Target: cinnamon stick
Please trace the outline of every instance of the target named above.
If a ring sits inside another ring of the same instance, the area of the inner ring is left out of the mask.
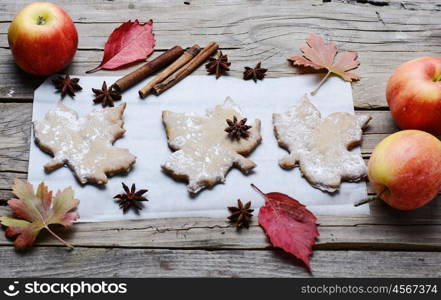
[[[172,75],[163,81],[153,86],[153,92],[157,95],[159,95],[177,83],[191,73],[205,61],[214,53],[216,52],[219,46],[216,42],[210,42],[203,50],[184,66],[178,70]]]
[[[139,90],[139,94],[141,98],[145,98],[152,90],[154,86],[162,81],[172,74],[177,70],[190,61],[198,54],[200,50],[200,46],[196,44],[184,52],[175,62],[170,65],[165,69],[146,85],[143,88]]]
[[[177,59],[184,51],[180,46],[175,46],[168,50],[156,58],[149,62],[132,72],[119,79],[112,85],[117,91],[122,92],[144,79],[149,75],[168,65]]]

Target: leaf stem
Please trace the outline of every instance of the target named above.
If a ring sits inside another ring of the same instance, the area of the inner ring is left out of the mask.
[[[99,70],[101,70],[101,66],[98,66],[90,70],[88,70],[84,73],[88,74],[93,73]]]
[[[317,93],[320,88],[330,75],[331,73],[331,71],[328,71],[328,72],[322,79],[319,83],[315,90],[311,92],[312,97],[313,96]]]
[[[64,245],[71,249],[75,248],[69,243],[65,241],[51,230],[49,227],[50,226],[45,226],[45,227],[51,235],[52,235]]]
[[[266,198],[266,194],[262,192],[259,188],[252,183],[250,184],[252,188],[258,192],[263,198]]]

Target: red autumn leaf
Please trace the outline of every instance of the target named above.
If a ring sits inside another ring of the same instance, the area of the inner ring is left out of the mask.
[[[303,262],[310,272],[311,271],[309,258],[312,253],[312,248],[319,233],[318,232],[316,222],[317,218],[301,203],[285,194],[274,192],[265,194],[252,184],[252,187],[256,189],[265,199],[265,205],[260,208],[258,216],[258,221],[260,225],[264,230],[270,241],[273,246],[282,248],[285,251],[292,254]]]
[[[359,77],[355,74],[348,72],[358,67],[360,63],[357,59],[358,55],[357,52],[348,52],[346,51],[340,54],[337,60],[335,60],[338,51],[335,43],[331,42],[326,44],[321,35],[309,34],[306,44],[300,48],[300,49],[304,56],[291,56],[287,58],[296,66],[300,66],[311,67],[318,70],[322,69],[326,69],[328,72],[317,88],[313,93],[314,94],[328,77],[332,73],[340,76],[343,80],[351,82],[354,80],[359,80]]]
[[[139,61],[145,60],[148,56],[152,54],[155,44],[154,34],[152,32],[152,27],[153,21],[151,20],[141,25],[136,19],[135,22],[127,21],[114,30],[109,37],[104,48],[104,55],[102,61],[99,66],[85,73],[91,73],[101,69],[111,70]]]
[[[32,245],[40,232],[45,228],[48,232],[65,245],[71,248],[73,247],[63,240],[50,229],[48,225],[55,224],[60,224],[66,227],[71,226],[75,220],[79,218],[79,214],[75,212],[69,212],[78,206],[79,200],[75,199],[73,190],[70,187],[56,193],[55,198],[49,190],[43,182],[39,185],[35,193],[33,187],[30,183],[16,179],[13,185],[13,192],[17,197],[17,199],[12,199],[7,202],[14,213],[14,217],[8,217],[6,216],[0,217],[0,223],[4,226],[8,227],[5,233],[7,237],[12,237],[17,236],[14,243],[15,248],[22,249]]]

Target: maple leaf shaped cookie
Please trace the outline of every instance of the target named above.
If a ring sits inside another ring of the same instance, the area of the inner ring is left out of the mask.
[[[196,193],[206,187],[210,187],[219,182],[224,182],[226,173],[234,166],[238,167],[243,173],[248,173],[256,166],[254,162],[244,157],[257,147],[261,141],[260,126],[260,120],[256,119],[249,130],[249,137],[238,140],[230,138],[224,129],[227,125],[226,119],[232,119],[234,115],[239,120],[243,118],[241,112],[229,96],[222,105],[218,105],[204,117],[168,111],[163,111],[162,118],[168,139],[168,145],[174,152],[171,156],[161,167],[175,178],[189,181],[187,188],[190,193]]]
[[[126,104],[115,107],[94,110],[84,117],[79,118],[77,113],[60,102],[56,107],[48,112],[43,121],[34,121],[35,143],[44,151],[54,155],[53,160],[44,166],[46,172],[50,172],[66,164],[74,171],[77,177],[82,184],[88,183],[105,184],[108,180],[107,175],[111,175],[128,170],[135,163],[136,157],[126,149],[114,147],[113,142],[124,134],[122,117]]]
[[[370,119],[370,116],[355,116],[348,113],[338,112],[330,114],[327,118],[322,119],[320,113],[305,95],[299,103],[286,112],[278,114],[273,114],[274,131],[280,147],[287,150],[291,153],[279,161],[280,166],[287,169],[292,168],[299,164],[302,173],[313,186],[324,191],[331,192],[337,191],[342,181],[357,181],[366,176],[366,166],[361,156],[348,150],[360,144],[362,136],[362,129],[366,127]]]

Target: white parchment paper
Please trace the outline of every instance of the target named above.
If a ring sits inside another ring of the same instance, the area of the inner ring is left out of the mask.
[[[145,100],[140,100],[137,92],[144,82],[123,93],[123,100],[128,103],[124,116],[126,134],[115,142],[115,146],[128,148],[137,157],[137,161],[131,171],[126,174],[113,176],[105,186],[81,185],[67,167],[61,168],[49,174],[44,173],[43,166],[52,158],[31,142],[29,169],[29,181],[35,185],[44,180],[52,191],[72,186],[80,203],[79,207],[80,221],[86,222],[129,219],[180,217],[224,217],[228,215],[227,206],[236,204],[237,199],[252,201],[252,205],[255,210],[265,202],[250,186],[252,182],[265,192],[281,192],[290,195],[303,203],[316,214],[327,215],[369,214],[369,206],[354,207],[351,203],[366,196],[366,183],[343,183],[339,192],[332,195],[311,187],[301,175],[298,168],[287,171],[278,167],[278,159],[287,153],[279,147],[273,133],[272,120],[272,112],[283,112],[299,100],[302,95],[314,89],[320,78],[315,75],[303,75],[292,77],[272,79],[268,78],[256,83],[229,77],[221,77],[218,81],[212,76],[190,76],[160,96],[149,95]],[[250,119],[259,118],[262,122],[262,144],[248,157],[258,164],[253,173],[247,176],[233,168],[228,175],[224,184],[218,184],[211,189],[205,189],[196,196],[190,196],[186,189],[186,183],[177,181],[162,172],[160,166],[170,154],[160,114],[164,110],[202,114],[208,109],[222,103],[228,95],[241,107],[244,115]],[[339,111],[354,113],[351,86],[338,78],[330,77],[316,96],[309,98],[325,117],[330,113]],[[118,77],[84,77],[78,76],[83,90],[76,95],[74,100],[67,96],[62,101],[83,116],[93,109],[100,109],[102,105],[93,105],[91,87],[100,88],[104,79],[110,86]],[[137,188],[147,188],[149,202],[145,202],[145,208],[138,214],[130,211],[124,215],[112,198],[122,191],[121,181],[129,185],[136,183]],[[41,120],[47,111],[56,105],[60,99],[49,78],[34,93],[33,120]],[[359,152],[359,147],[352,150]]]

